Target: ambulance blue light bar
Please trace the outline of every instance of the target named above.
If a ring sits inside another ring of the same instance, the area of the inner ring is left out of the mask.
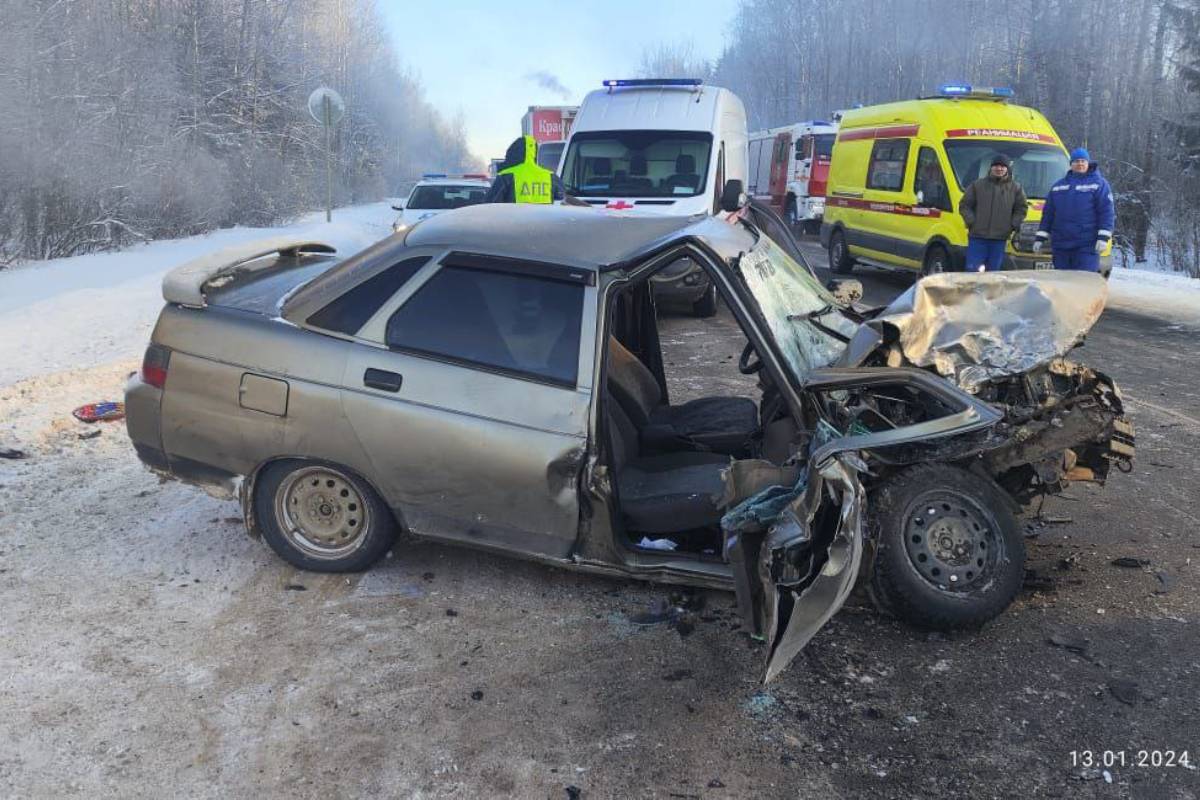
[[[937,95],[943,97],[977,97],[1010,98],[1014,96],[1014,90],[1009,87],[974,87],[969,84],[944,84],[939,87]]]
[[[703,85],[702,79],[686,78],[655,78],[653,79],[615,79],[604,80],[602,85],[607,88],[647,86],[673,86],[696,87]]]
[[[433,179],[446,178],[448,174],[442,173],[426,173],[422,175],[422,179]]]

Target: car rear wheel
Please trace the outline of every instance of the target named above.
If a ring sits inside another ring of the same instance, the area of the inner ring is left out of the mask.
[[[829,261],[831,271],[837,274],[851,274],[855,263],[849,252],[843,231],[839,229],[832,232],[829,245]]]
[[[255,514],[266,541],[277,554],[298,568],[316,572],[355,572],[364,570],[384,555],[396,541],[398,527],[390,510],[374,490],[363,479],[336,465],[312,461],[288,460],[273,463],[264,468],[255,485]]]
[[[927,252],[923,263],[922,272],[923,275],[930,275],[943,273],[951,270],[950,259],[949,255],[946,249],[940,245],[933,245]]]
[[[697,317],[704,318],[712,317],[716,314],[718,301],[717,291],[714,284],[710,282],[709,286],[702,297],[694,303],[692,307],[693,315]]]
[[[1009,499],[993,481],[962,469],[942,464],[912,466],[876,487],[869,498],[871,528],[877,543],[869,591],[878,606],[913,625],[941,630],[977,627],[1001,614],[1018,594],[1023,578],[1025,556],[1024,541]]]

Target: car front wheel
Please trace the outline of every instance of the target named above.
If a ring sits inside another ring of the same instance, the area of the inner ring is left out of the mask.
[[[364,480],[341,467],[317,461],[287,460],[268,464],[255,483],[255,514],[266,541],[277,554],[296,567],[315,572],[355,572],[365,570],[386,553],[396,541],[398,527],[390,510],[374,490]]]
[[[881,608],[916,626],[945,630],[977,627],[999,615],[1012,603],[1023,581],[1025,550],[1020,528],[1005,492],[989,479],[947,464],[911,466],[876,487],[869,497],[871,528],[877,542],[870,587],[872,597]]]

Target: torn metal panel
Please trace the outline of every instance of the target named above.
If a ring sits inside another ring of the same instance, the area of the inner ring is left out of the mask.
[[[919,367],[931,367],[972,393],[988,380],[1021,373],[1061,356],[1077,345],[1103,312],[1107,293],[1107,282],[1095,273],[1056,271],[1015,271],[986,273],[948,273],[923,277],[855,335],[846,364],[862,363],[880,343],[896,337],[906,360]]]

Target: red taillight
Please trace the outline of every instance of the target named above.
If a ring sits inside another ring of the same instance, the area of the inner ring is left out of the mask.
[[[170,356],[170,350],[166,347],[151,344],[147,349],[143,361],[141,372],[141,378],[144,383],[160,389],[165,388]]]

